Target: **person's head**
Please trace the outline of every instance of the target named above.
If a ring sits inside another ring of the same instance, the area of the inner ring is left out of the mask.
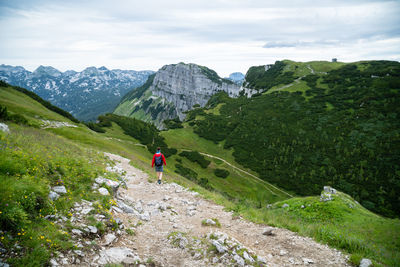
[[[157,152],[160,152],[161,150],[161,148],[159,147],[157,147]]]

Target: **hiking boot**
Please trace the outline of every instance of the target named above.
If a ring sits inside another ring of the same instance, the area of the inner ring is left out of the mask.
[[[158,180],[158,184],[161,184],[161,180],[159,178]]]

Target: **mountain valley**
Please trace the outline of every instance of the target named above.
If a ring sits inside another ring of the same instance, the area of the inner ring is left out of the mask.
[[[142,264],[148,266],[179,264],[196,264],[221,266],[230,262],[237,265],[264,266],[300,265],[339,266],[357,265],[368,257],[377,266],[397,266],[400,259],[398,238],[400,234],[399,209],[399,169],[400,63],[392,61],[364,61],[352,63],[314,61],[298,62],[283,60],[270,65],[250,67],[242,84],[220,78],[214,71],[198,65],[181,63],[164,66],[139,87],[127,93],[114,112],[97,117],[97,122],[87,125],[75,120],[68,114],[34,95],[5,83],[0,84],[1,149],[0,154],[0,238],[2,243],[0,260],[18,266],[32,263],[39,265],[54,263],[68,265]],[[149,163],[157,145],[168,159],[163,184],[159,186]],[[52,69],[39,69],[35,75],[41,77],[41,71],[55,78],[62,75]],[[119,261],[110,256],[117,251],[125,254]],[[143,245],[148,235],[152,235],[156,241]],[[61,187],[56,199],[50,198]],[[161,243],[164,248],[156,253]],[[107,70],[93,69],[95,73]]]

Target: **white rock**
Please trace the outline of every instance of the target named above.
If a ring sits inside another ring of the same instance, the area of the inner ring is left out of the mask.
[[[160,203],[159,205],[159,209],[162,211],[166,211],[167,207],[164,203]]]
[[[194,210],[188,210],[186,214],[191,217],[192,215],[193,217],[196,213],[196,211]]]
[[[108,263],[115,263],[122,262],[127,258],[134,258],[135,256],[132,250],[128,248],[122,247],[111,247],[113,248],[106,249],[100,252],[100,257],[98,261],[98,263],[104,265]]]
[[[119,213],[123,213],[123,210],[118,207],[114,206],[112,208],[115,212]]]
[[[214,220],[210,219],[206,219],[205,222],[206,225],[216,225],[216,222]]]
[[[193,257],[195,260],[199,260],[203,257],[202,256],[201,254],[197,252],[197,254],[196,252]]]
[[[236,254],[233,258],[239,266],[244,266],[245,264],[245,262],[243,258]]]
[[[98,231],[97,227],[93,226],[88,226],[88,228],[90,232],[91,233],[96,234]]]
[[[66,194],[67,192],[67,191],[65,187],[66,186],[55,186],[52,188],[52,192],[53,191],[59,194]]]
[[[144,213],[139,215],[139,219],[143,220],[144,221],[150,221],[150,215],[147,211],[145,212]]]
[[[167,201],[171,199],[171,197],[167,195],[166,194],[163,198],[164,201]]]
[[[81,257],[84,257],[86,255],[80,250],[74,250],[74,253]]]
[[[227,250],[227,248],[221,244],[216,240],[211,240],[211,242],[216,248],[219,253],[221,253],[221,254],[226,252]]]
[[[2,131],[8,133],[10,132],[9,129],[8,125],[4,123],[0,123],[0,131]]]
[[[370,259],[364,258],[363,258],[360,263],[359,267],[368,267],[372,265],[372,263]]]
[[[116,193],[120,185],[121,184],[117,182],[109,179],[106,179],[106,180],[105,184],[111,188],[113,190],[114,194]]]
[[[116,236],[114,234],[110,233],[106,235],[105,235],[103,244],[106,246],[107,246],[114,242],[116,238]]]
[[[52,267],[59,266],[59,265],[55,259],[51,259],[50,262],[50,264]]]
[[[257,256],[257,261],[258,261],[264,264],[267,264],[267,260],[263,257],[259,256]]]
[[[105,196],[108,195],[109,195],[109,193],[107,189],[103,187],[99,188],[98,190],[100,194]]]
[[[314,263],[314,260],[307,258],[302,258],[303,262],[305,265]]]
[[[285,255],[289,253],[285,250],[280,250],[279,254],[280,256],[284,256]]]
[[[86,208],[82,209],[81,213],[84,215],[86,215],[90,213],[93,209],[94,208],[88,207],[90,208]]]
[[[105,184],[106,179],[100,176],[96,178],[95,181],[97,184],[102,185],[104,182]]]
[[[282,205],[282,209],[283,208],[289,207],[289,205],[285,203],[285,204]]]
[[[57,200],[60,196],[60,195],[53,191],[50,191],[49,195],[47,196],[53,201]]]
[[[254,262],[254,259],[245,251],[244,250],[243,255],[244,259],[250,261],[250,262]]]
[[[80,235],[79,236],[83,234],[83,232],[78,229],[72,229],[72,233],[76,235]]]
[[[273,230],[275,229],[271,227],[267,227],[266,229],[265,227],[262,234],[265,235],[269,235],[267,236],[274,235]]]
[[[323,188],[325,192],[332,194],[336,194],[337,192],[337,190],[329,186],[324,186],[324,188]]]
[[[134,208],[140,213],[144,212],[143,211],[143,207],[140,201],[138,201],[135,206]]]

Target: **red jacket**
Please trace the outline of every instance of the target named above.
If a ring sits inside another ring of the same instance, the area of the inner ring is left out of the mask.
[[[157,153],[153,155],[152,164],[152,168],[154,165],[156,156],[157,156],[161,155],[163,163],[164,163],[165,166],[166,164],[166,163],[164,155],[160,153]]]

